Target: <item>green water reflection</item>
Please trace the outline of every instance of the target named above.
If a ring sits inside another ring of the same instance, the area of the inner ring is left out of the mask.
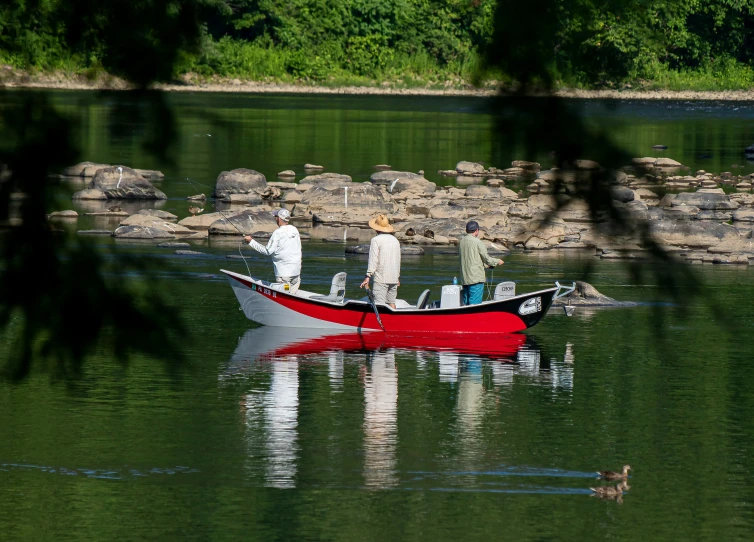
[[[696,303],[682,316],[669,311],[663,332],[654,327],[652,288],[631,286],[622,267],[614,262],[598,263],[593,281],[608,295],[645,302],[637,308],[577,312],[572,319],[554,311],[520,340],[487,354],[470,341],[458,345],[467,353],[422,348],[342,349],[334,339],[323,349],[279,350],[308,340],[295,331],[258,329],[246,321],[218,268],[244,269],[242,262],[225,258],[234,248],[205,248],[206,255],[186,260],[163,252],[194,339],[184,347],[191,363],[174,376],[148,358],[123,368],[103,355],[93,357],[82,380],[66,387],[39,376],[17,386],[0,388],[0,470],[2,515],[0,529],[10,539],[85,539],[161,537],[187,539],[272,539],[310,538],[349,539],[494,537],[531,538],[748,538],[752,526],[750,454],[754,408],[750,342],[742,337],[752,322],[747,269],[700,267],[715,300],[726,309],[739,333],[729,333],[711,320],[705,302]],[[520,291],[578,274],[579,262],[571,256],[510,256],[503,278],[516,280]],[[366,261],[342,255],[342,245],[310,242],[305,246],[304,283],[324,291],[335,268],[358,277]],[[402,296],[412,300],[425,286],[445,283],[454,256],[434,254],[404,261]],[[623,504],[588,497],[593,471],[618,467],[627,461],[635,468]],[[252,273],[268,273],[269,262],[252,259]],[[121,249],[149,253],[159,251],[138,245]]]
[[[188,364],[173,372],[155,360],[139,358],[124,368],[103,351],[92,356],[81,379],[65,384],[37,375],[18,385],[0,384],[0,540],[195,539],[517,539],[749,539],[752,531],[753,348],[748,337],[754,318],[749,268],[697,267],[710,292],[681,313],[671,307],[656,320],[657,293],[651,285],[632,285],[618,262],[597,262],[591,281],[607,296],[643,302],[636,308],[577,312],[571,319],[554,311],[507,352],[483,353],[470,339],[457,352],[420,346],[342,351],[334,339],[329,349],[274,355],[275,345],[297,343],[295,334],[280,336],[246,321],[219,268],[245,272],[236,241],[195,243],[203,255],[187,258],[146,244],[117,242],[109,238],[96,241],[124,253],[155,256],[170,266],[164,271],[192,337],[183,347]],[[142,151],[143,125],[111,118],[113,103],[135,108],[126,94],[53,93],[61,108],[85,121],[79,139],[86,159],[165,170],[165,209],[186,216],[185,196],[195,192],[186,177],[210,184],[222,169],[252,166],[268,175],[312,161],[364,180],[377,162],[434,175],[464,158],[500,165],[520,156],[517,149],[496,149],[482,100],[176,94],[170,97],[181,123],[176,165],[164,164]],[[741,150],[754,141],[750,104],[630,103],[615,109],[603,102],[584,105],[591,122],[611,124],[616,137],[638,155],[652,154],[648,147],[659,142],[671,146],[665,154],[692,166],[717,171],[743,161]],[[511,255],[494,280],[515,280],[520,292],[579,277],[582,260],[594,257],[561,254]],[[343,244],[312,242],[305,244],[304,287],[326,292],[333,272],[344,270],[349,274],[348,295],[357,296],[356,284],[367,263],[363,257],[343,255]],[[413,301],[428,286],[436,293],[456,274],[456,255],[433,253],[403,259],[401,296]],[[634,468],[623,504],[589,497],[593,471],[618,468],[628,461]],[[270,262],[251,257],[251,273],[270,279]],[[104,227],[83,217],[77,227]],[[6,93],[3,107],[13,107],[15,93]],[[712,317],[713,301],[722,315]]]

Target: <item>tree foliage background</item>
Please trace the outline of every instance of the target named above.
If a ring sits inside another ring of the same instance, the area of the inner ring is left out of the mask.
[[[7,0],[0,9],[0,61],[17,68],[82,72],[103,70],[120,76],[126,73],[105,36],[121,37],[136,49],[158,51],[176,75],[190,71],[201,74],[263,79],[341,80],[348,77],[401,81],[462,78],[466,80],[480,72],[480,59],[494,39],[495,28],[507,27],[516,39],[537,43],[538,54],[548,59],[548,76],[558,84],[591,86],[647,80],[666,86],[691,86],[700,78],[712,85],[721,81],[734,88],[754,85],[751,54],[754,23],[754,0],[538,0],[499,3],[494,0],[206,0],[176,1],[165,4],[165,11],[146,25],[129,17],[149,10],[157,0],[139,0],[135,2],[46,0]],[[198,40],[174,29],[195,21]],[[510,82],[510,73],[498,70],[490,76]]]

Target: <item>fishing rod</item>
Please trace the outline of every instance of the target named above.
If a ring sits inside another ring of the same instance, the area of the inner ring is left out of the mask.
[[[234,223],[230,221],[222,211],[217,206],[216,201],[216,197],[212,204],[215,211],[220,213],[225,221],[233,226],[241,235],[244,242],[246,234],[239,229]],[[239,241],[238,250],[241,257],[247,269],[248,276],[251,277],[251,273],[247,261],[242,252],[241,247],[241,241]],[[196,183],[187,177],[186,180],[196,189],[198,185],[203,186],[206,188],[213,188],[205,184],[200,183]]]
[[[382,323],[374,298],[373,294],[371,290],[367,284],[366,288],[368,297],[377,319],[378,323],[383,331],[385,333],[385,329]]]

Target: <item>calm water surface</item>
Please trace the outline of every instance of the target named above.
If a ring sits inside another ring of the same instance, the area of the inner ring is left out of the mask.
[[[405,340],[399,345],[367,337],[320,337],[310,331],[258,328],[246,320],[219,268],[246,271],[233,242],[196,245],[205,254],[187,259],[149,245],[96,240],[121,252],[156,256],[167,265],[163,272],[192,336],[182,348],[189,362],[179,367],[140,357],[124,368],[103,351],[91,357],[81,380],[61,384],[37,375],[18,385],[0,384],[0,540],[198,539],[203,540],[384,539],[750,539],[753,531],[754,347],[749,337],[754,320],[750,269],[718,266],[694,268],[708,285],[708,293],[685,309],[658,305],[658,292],[649,284],[633,285],[620,262],[597,262],[590,281],[608,296],[641,302],[638,307],[604,310],[578,309],[571,319],[556,310],[526,334],[502,338],[492,345],[469,339],[447,344]],[[64,92],[58,99],[73,111],[97,116],[81,136],[89,159],[165,169],[164,190],[173,197],[164,208],[186,214],[184,175],[210,180],[222,169],[246,165],[270,174],[307,161],[335,164],[334,170],[366,177],[372,163],[385,162],[408,169],[452,167],[460,158],[485,159],[490,121],[473,101],[175,95],[184,124],[180,163],[171,167],[139,153],[139,137],[107,121],[107,97]],[[751,113],[734,114],[731,105],[713,104],[711,113],[636,102],[622,116],[604,104],[591,105],[604,119],[628,126],[622,136],[657,143],[653,130],[670,138],[679,126],[719,126],[708,131],[713,151],[723,157],[748,139]],[[590,255],[512,254],[493,278],[515,280],[520,293],[577,277]],[[326,291],[332,274],[343,269],[349,274],[348,295],[355,296],[366,258],[343,255],[343,244],[312,242],[305,244],[304,279],[307,289]],[[400,296],[412,301],[428,286],[435,297],[456,273],[457,256],[433,253],[404,258]],[[589,497],[595,470],[616,469],[627,462],[634,467],[622,504]],[[192,110],[203,106],[215,113],[236,116],[238,139],[229,140],[198,125]],[[251,273],[269,278],[270,262],[251,256]],[[442,125],[448,130],[445,144],[430,138]]]

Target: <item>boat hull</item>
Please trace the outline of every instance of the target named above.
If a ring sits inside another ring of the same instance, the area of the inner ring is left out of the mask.
[[[416,309],[393,309],[385,305],[377,305],[386,333],[512,333],[532,327],[544,316],[552,303],[557,288],[552,288],[521,295],[503,300],[456,308]],[[371,304],[362,301],[349,300],[344,303],[334,303],[306,298],[275,290],[267,283],[223,269],[245,315],[251,320],[267,326],[340,330],[381,330]]]

